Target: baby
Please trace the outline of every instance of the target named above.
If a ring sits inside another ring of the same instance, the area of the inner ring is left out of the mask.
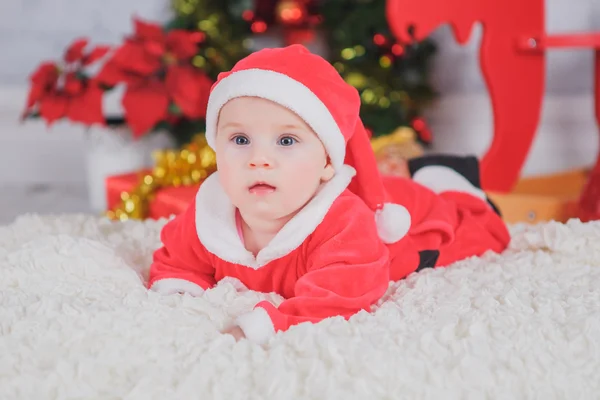
[[[277,332],[303,322],[316,322],[332,316],[349,317],[361,310],[367,310],[383,296],[389,283],[427,267],[441,267],[466,257],[505,249],[510,239],[505,225],[480,188],[477,159],[445,156],[423,157],[409,161],[410,178],[380,176],[368,136],[359,117],[360,97],[356,90],[345,82],[328,62],[298,44],[286,47],[258,51],[237,63],[231,71],[221,74],[211,90],[206,119],[206,139],[217,155],[217,170],[200,187],[194,201],[186,211],[166,224],[161,234],[163,246],[155,252],[148,283],[150,289],[164,294],[183,293],[199,296],[223,278],[236,279],[247,289],[263,292],[276,292],[285,299],[278,307],[266,301],[256,304],[252,311],[239,317],[227,332],[238,338],[245,337],[257,343],[264,343]]]

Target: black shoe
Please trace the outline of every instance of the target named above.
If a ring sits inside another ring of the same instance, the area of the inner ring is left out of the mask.
[[[410,159],[408,162],[408,168],[412,177],[415,173],[422,168],[435,165],[450,168],[467,179],[470,184],[479,189],[481,189],[479,161],[475,156],[464,156],[441,154],[434,154],[430,155],[426,155]],[[486,196],[486,200],[493,210],[500,216],[502,215],[498,207]]]
[[[416,271],[417,272],[427,268],[435,268],[435,266],[439,257],[440,253],[438,250],[424,250],[419,252],[420,261]]]

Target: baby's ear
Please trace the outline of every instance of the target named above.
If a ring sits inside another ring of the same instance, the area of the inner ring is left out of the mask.
[[[335,170],[331,163],[327,162],[329,163],[324,167],[321,178],[322,182],[327,182],[332,179],[335,174]]]

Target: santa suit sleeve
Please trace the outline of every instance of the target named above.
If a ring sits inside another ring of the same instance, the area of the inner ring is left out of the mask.
[[[238,318],[237,323],[251,342],[264,343],[278,331],[284,331],[293,325],[305,322],[318,322],[328,317],[341,316],[347,319],[361,310],[367,310],[384,295],[389,285],[389,264],[388,249],[378,237],[373,213],[362,203],[346,201],[336,207],[338,212],[330,212],[312,235],[307,246],[306,272],[295,283],[295,296],[284,301],[277,307],[266,301],[258,303],[252,311]]]
[[[197,234],[195,222],[195,202],[193,202],[186,211],[167,223],[161,231],[161,238],[162,246],[154,252],[149,274],[148,289],[165,294],[180,293],[188,293],[194,296],[199,296],[207,289],[215,284],[214,273],[214,268],[210,262],[206,251],[200,242]]]

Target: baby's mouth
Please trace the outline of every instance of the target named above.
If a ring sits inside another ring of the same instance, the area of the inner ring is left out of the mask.
[[[275,187],[271,185],[264,182],[257,182],[249,187],[249,192],[252,194],[259,195],[263,195],[271,193],[275,191],[276,189]]]

